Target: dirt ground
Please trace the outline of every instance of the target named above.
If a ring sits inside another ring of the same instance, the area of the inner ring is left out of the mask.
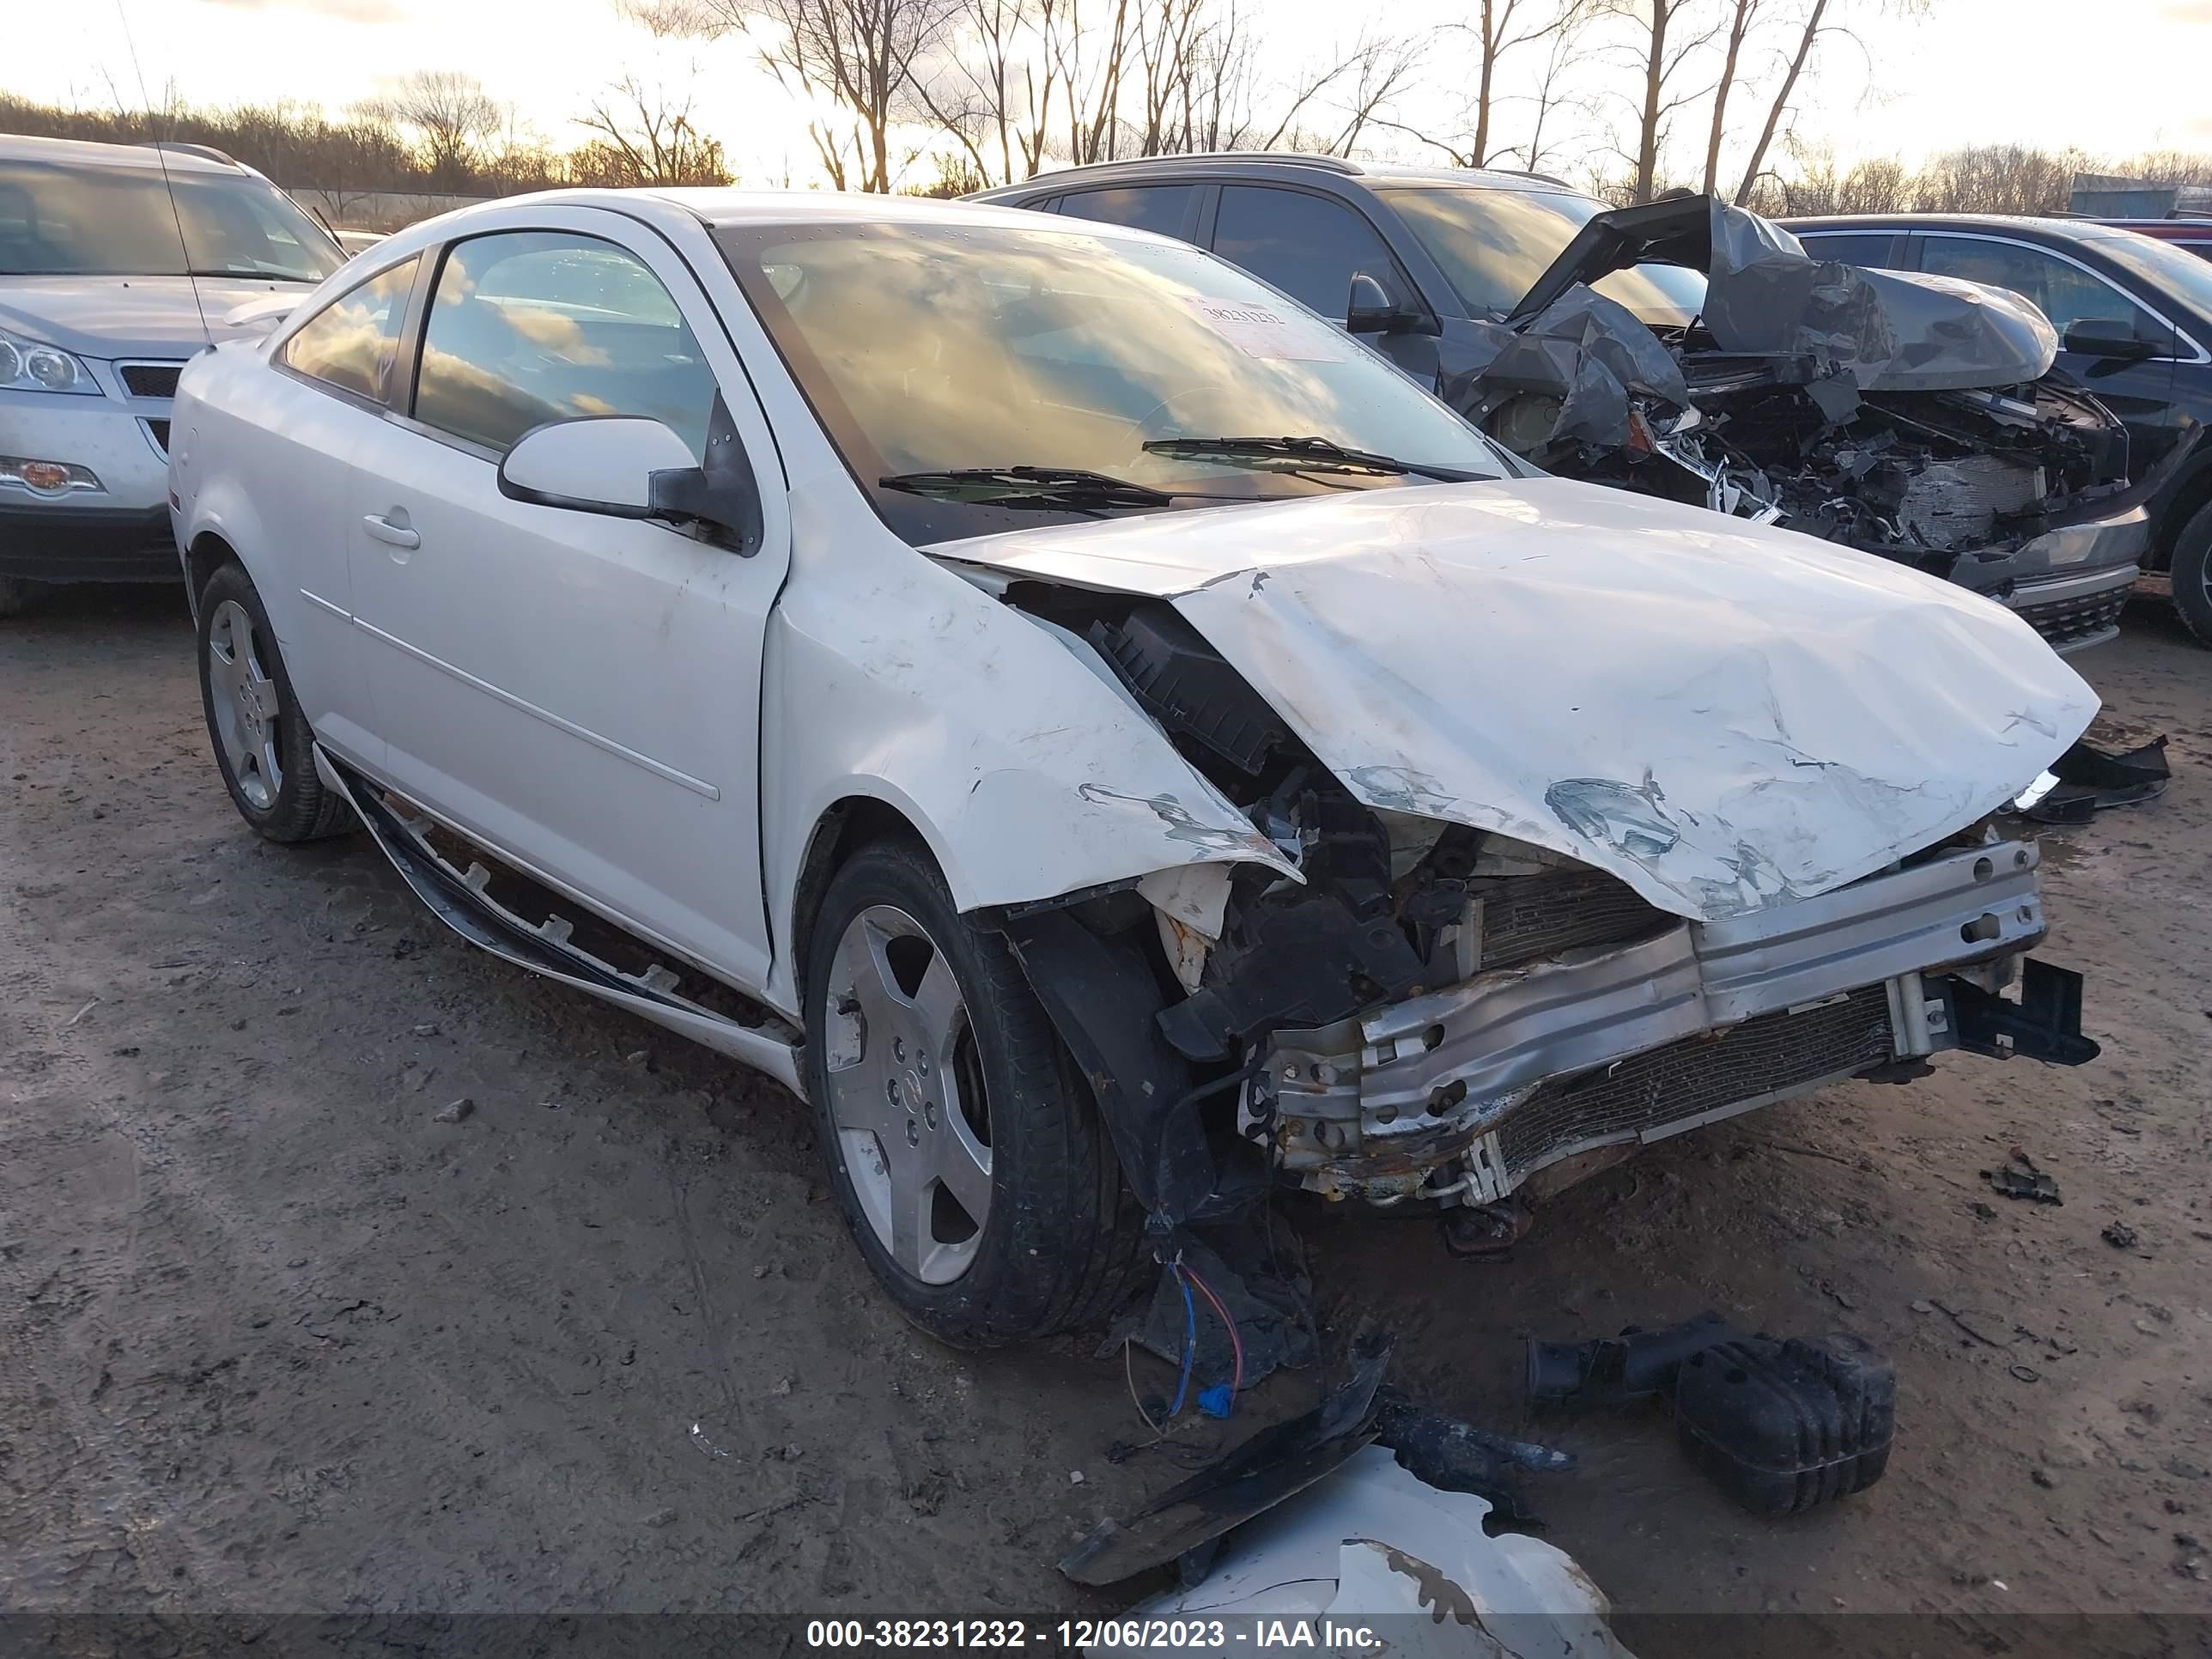
[[[328,1611],[729,1609],[939,1615],[1112,1611],[1052,1570],[1066,1540],[1177,1476],[1158,1453],[1111,1463],[1108,1446],[1140,1435],[1120,1371],[1075,1340],[1024,1352],[957,1355],[921,1339],[876,1294],[826,1195],[800,1104],[705,1052],[474,953],[421,911],[365,839],[280,849],[245,830],[208,757],[182,603],[164,593],[70,592],[0,632],[0,1602],[20,1609]],[[2122,723],[2170,735],[2177,781],[2164,799],[2045,836],[2052,959],[2081,969],[2103,1059],[2075,1071],[1954,1058],[1912,1088],[1850,1086],[1684,1136],[1559,1200],[1510,1262],[1456,1261],[1430,1224],[1299,1213],[1334,1338],[1368,1320],[1398,1334],[1397,1379],[1445,1409],[1577,1450],[1578,1472],[1531,1480],[1534,1507],[1626,1615],[1757,1611],[1923,1613],[1985,1647],[2013,1613],[2118,1613],[2082,1650],[2174,1650],[2173,1616],[2212,1611],[2203,1539],[2212,1538],[2212,659],[2146,607],[2124,640],[2080,661]],[[1668,1322],[1711,1306],[1756,1328],[1858,1331],[1895,1358],[1899,1436],[1886,1481],[1856,1499],[1784,1525],[1729,1508],[1644,1412],[1533,1420],[1517,1401],[1522,1341]],[[1996,1198],[1977,1175],[2019,1146],[2057,1178],[2063,1207]],[[1687,1650],[1654,1622],[1639,1650]],[[1285,1410],[1304,1384],[1285,1378],[1262,1392]]]

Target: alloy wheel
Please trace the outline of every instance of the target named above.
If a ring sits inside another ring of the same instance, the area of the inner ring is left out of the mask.
[[[209,622],[209,667],[216,735],[240,793],[258,811],[273,808],[283,786],[282,699],[276,681],[264,665],[252,617],[238,601],[225,599],[216,608]]]
[[[915,918],[892,905],[874,905],[857,915],[840,939],[830,975],[825,1051],[830,1115],[859,1206],[881,1245],[901,1270],[926,1284],[939,1285],[955,1281],[974,1263],[993,1200],[988,1104],[968,1007],[950,959]]]

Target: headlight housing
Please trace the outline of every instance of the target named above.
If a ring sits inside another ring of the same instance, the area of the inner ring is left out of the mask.
[[[82,362],[66,351],[0,330],[0,391],[49,392],[99,396],[103,394]]]

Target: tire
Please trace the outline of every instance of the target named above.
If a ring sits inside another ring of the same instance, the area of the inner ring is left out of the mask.
[[[35,585],[21,579],[0,577],[0,619],[19,615],[27,607]]]
[[[2170,570],[2173,603],[2185,624],[2201,644],[2212,647],[2212,501],[2200,507],[2184,526],[2176,539]]]
[[[289,844],[325,837],[353,828],[351,812],[343,799],[325,787],[313,765],[313,737],[284,667],[271,625],[252,583],[239,564],[226,562],[210,579],[199,597],[197,653],[204,712],[215,757],[234,803],[249,825],[268,840]]]
[[[916,842],[894,838],[865,845],[832,878],[811,927],[805,997],[807,1087],[836,1198],[864,1258],[902,1312],[928,1333],[955,1346],[980,1347],[1021,1341],[1103,1318],[1128,1285],[1143,1243],[1143,1216],[1123,1190],[1119,1164],[1090,1096],[1005,939],[959,916],[933,860]]]

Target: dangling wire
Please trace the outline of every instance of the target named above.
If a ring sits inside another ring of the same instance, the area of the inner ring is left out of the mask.
[[[1142,1419],[1157,1440],[1164,1437],[1165,1431],[1151,1416],[1138,1391],[1133,1377],[1133,1339],[1125,1339],[1123,1347],[1126,1380],[1131,1399]]]
[[[1168,1415],[1170,1423],[1181,1414],[1185,1406],[1195,1356],[1195,1310],[1188,1280],[1179,1254],[1173,1266],[1177,1281],[1182,1289],[1186,1310],[1186,1333],[1177,1388]]]
[[[1179,1267],[1178,1271],[1205,1296],[1226,1328],[1234,1355],[1234,1369],[1231,1384],[1231,1398],[1242,1392],[1245,1371],[1245,1359],[1237,1324],[1221,1299],[1194,1267]]]

